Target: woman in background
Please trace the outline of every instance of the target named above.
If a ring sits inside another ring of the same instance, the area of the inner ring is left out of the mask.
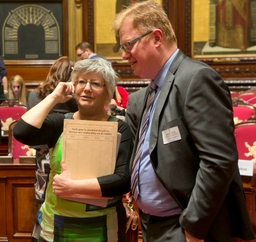
[[[63,56],[56,60],[51,67],[45,81],[36,89],[31,92],[28,98],[27,108],[30,109],[44,99],[48,95],[53,92],[56,87],[60,81],[65,82],[69,81],[74,66],[74,62],[67,56]],[[50,157],[48,145],[44,144],[46,145],[32,146],[36,151],[36,161],[35,188],[36,208],[35,219],[31,239],[32,242],[36,242],[39,238],[40,226],[37,219],[39,210],[41,205],[44,201],[45,190],[47,185],[47,179],[50,169]],[[58,112],[61,113],[74,112],[78,110],[78,107],[75,98],[73,98],[65,103],[60,103],[54,106],[50,113]]]
[[[24,80],[20,75],[14,75],[16,76],[12,76],[9,80],[9,84],[8,97],[10,99],[14,99],[19,101],[19,103],[26,106],[27,104],[27,92]]]
[[[113,116],[117,116],[123,120],[125,120],[125,118],[124,118],[127,105],[129,93],[121,86],[117,86],[116,85],[114,94],[108,107],[107,110]]]
[[[114,94],[114,99],[118,108],[122,108],[126,109],[128,100],[129,93],[121,86],[116,86]]]
[[[60,81],[63,82],[69,82],[71,73],[74,66],[74,62],[68,57],[67,56],[63,56],[56,60],[54,64],[51,67],[45,81],[36,89],[31,92],[29,96],[27,105],[28,109],[29,109],[34,106],[42,100],[54,90]],[[58,104],[50,111],[53,112],[60,112],[65,113],[70,112],[74,112],[78,110],[77,104],[75,98],[72,98],[72,99],[65,103]]]

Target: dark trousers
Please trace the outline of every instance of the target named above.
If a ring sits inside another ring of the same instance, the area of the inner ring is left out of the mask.
[[[47,241],[42,238],[40,236],[38,242],[49,242]]]
[[[186,242],[185,235],[183,230],[179,223],[179,216],[163,217],[158,217],[145,214],[140,210],[140,214],[141,224],[142,228],[143,242],[165,242],[169,241],[180,242]]]
[[[176,242],[186,242],[185,234],[183,229],[179,223],[179,216],[167,217],[157,217],[144,214],[140,209],[139,213],[140,213],[141,226],[142,230],[143,242],[169,242],[167,241]],[[204,241],[205,242],[235,242],[235,238],[232,234],[231,224],[227,223],[223,224],[223,223],[214,221],[212,227]],[[225,217],[229,215],[225,213],[220,213]],[[217,221],[223,221],[221,218]],[[222,231],[223,233],[219,232]]]

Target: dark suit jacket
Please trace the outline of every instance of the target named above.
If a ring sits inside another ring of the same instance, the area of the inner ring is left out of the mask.
[[[222,79],[212,68],[205,64],[191,59],[179,51],[168,72],[158,100],[152,122],[149,151],[153,166],[160,181],[183,210],[180,219],[181,226],[192,235],[198,238],[216,238],[211,241],[226,241],[233,236],[251,240],[254,236],[246,207],[244,192],[237,164],[238,158],[235,140],[231,98],[228,88]],[[138,131],[149,88],[129,97],[126,120],[136,134],[134,147],[136,148],[138,140]],[[177,126],[182,139],[164,144],[162,131]],[[141,95],[143,91],[146,95]],[[133,161],[134,153],[131,160]]]

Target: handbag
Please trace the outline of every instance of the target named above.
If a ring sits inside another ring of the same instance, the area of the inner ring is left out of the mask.
[[[127,198],[127,196],[126,195],[126,200],[123,204],[125,209],[127,218],[126,229],[126,233],[131,227],[131,230],[135,231],[138,227],[139,223],[139,216],[137,211],[136,210],[132,201],[132,197],[131,196]]]

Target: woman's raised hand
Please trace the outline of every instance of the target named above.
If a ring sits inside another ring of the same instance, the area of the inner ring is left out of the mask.
[[[54,90],[51,95],[53,95],[56,100],[57,98],[58,102],[59,103],[63,103],[71,99],[72,98],[72,94],[74,94],[74,90],[75,90],[73,83],[69,82],[60,82]]]

